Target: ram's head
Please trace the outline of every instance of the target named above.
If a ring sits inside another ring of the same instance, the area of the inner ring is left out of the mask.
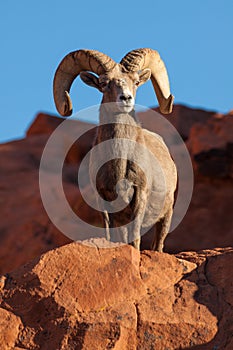
[[[102,103],[115,102],[121,112],[129,113],[134,108],[135,98],[137,87],[141,85],[151,78],[152,83],[159,103],[160,109],[162,113],[169,113],[172,111],[173,97],[170,93],[169,83],[166,68],[157,51],[149,49],[138,49],[130,52],[123,58],[119,64],[114,62],[111,58],[104,54],[93,50],[79,50],[68,54],[61,62],[57,69],[54,79],[54,98],[58,112],[64,116],[68,116],[72,114],[72,104],[69,93],[72,83],[76,77],[80,74],[81,79],[87,84],[96,88],[103,93]]]

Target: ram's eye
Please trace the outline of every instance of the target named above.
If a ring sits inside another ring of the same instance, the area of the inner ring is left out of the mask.
[[[140,82],[141,81],[136,80],[138,81],[135,81],[135,85],[138,86],[139,86]]]
[[[104,89],[108,86],[109,82],[110,81],[104,81],[100,83],[100,87],[103,89]]]

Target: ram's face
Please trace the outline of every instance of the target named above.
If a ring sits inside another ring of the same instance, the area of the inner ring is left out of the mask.
[[[103,98],[102,103],[116,103],[118,110],[124,113],[128,113],[132,111],[134,107],[135,102],[135,98],[137,87],[142,84],[149,79],[151,74],[150,69],[146,69],[140,72],[126,73],[122,71],[120,66],[118,64],[114,69],[106,73],[99,76],[99,78],[90,73],[84,72],[80,74],[82,80],[87,84],[95,87],[99,89],[103,94]]]
[[[127,74],[119,71],[120,72],[112,72],[103,75],[99,77],[99,84],[100,90],[103,94],[103,103],[109,102],[113,102],[117,103],[117,106],[120,111],[128,113],[134,108],[136,91],[138,86],[140,82],[138,73]]]

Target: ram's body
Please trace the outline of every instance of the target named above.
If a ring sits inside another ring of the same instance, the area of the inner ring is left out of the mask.
[[[90,172],[94,188],[96,180],[96,187],[101,197],[110,203],[105,207],[100,205],[100,209],[104,214],[104,220],[107,231],[107,237],[113,241],[134,242],[138,249],[141,234],[148,231],[150,227],[157,223],[157,233],[151,248],[161,251],[163,247],[163,243],[169,229],[174,199],[174,192],[176,188],[176,169],[167,147],[160,136],[147,130],[142,128],[135,119],[134,113],[128,114],[114,115],[115,123],[99,126],[94,144],[94,146],[100,144],[105,141],[114,139],[114,146],[119,148],[117,154],[121,156],[116,159],[109,161],[101,167],[95,180],[92,175],[92,169],[95,168],[95,163],[104,163],[104,159],[108,159],[112,158],[115,150],[107,147],[104,151],[96,154],[90,159]],[[118,211],[113,204],[116,198],[125,203],[125,209]],[[114,213],[108,213],[109,206]],[[129,143],[122,141],[127,139],[131,141]],[[139,151],[137,150],[138,144],[144,147],[139,147]],[[128,181],[120,182],[124,179]],[[132,224],[129,224],[133,220]]]
[[[115,241],[119,240],[126,243],[132,243],[138,250],[140,246],[140,235],[153,225],[157,226],[151,248],[161,251],[170,225],[173,209],[174,197],[177,181],[176,167],[165,144],[160,136],[142,128],[136,119],[134,108],[134,99],[137,87],[151,78],[161,109],[162,113],[171,113],[173,98],[170,92],[166,69],[157,52],[149,49],[133,50],[123,58],[119,65],[108,57],[95,51],[81,50],[67,55],[58,67],[54,81],[54,94],[56,105],[62,115],[70,115],[72,111],[72,105],[68,92],[73,81],[79,73],[84,82],[99,89],[103,94],[102,103],[100,109],[100,124],[98,128],[94,146],[98,146],[108,141],[110,146],[105,147],[104,151],[92,152],[90,160],[90,173],[93,186],[97,188],[99,207],[103,215],[107,238]],[[97,164],[104,164],[99,170],[95,179]],[[99,74],[98,78],[94,75],[84,71],[90,71]]]

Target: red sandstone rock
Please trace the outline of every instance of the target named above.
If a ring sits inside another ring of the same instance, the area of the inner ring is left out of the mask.
[[[185,140],[189,138],[191,127],[197,123],[204,124],[209,120],[218,114],[213,111],[206,111],[204,110],[191,108],[183,105],[174,105],[172,113],[168,115],[163,115],[163,117],[167,119],[177,130],[180,134],[183,139]],[[140,119],[145,127],[155,132],[158,131],[157,126],[151,118],[150,114],[146,112],[140,114]],[[159,108],[153,109],[160,114]]]
[[[15,268],[48,250],[58,246],[69,242],[68,238],[62,235],[51,223],[44,210],[40,197],[38,178],[38,169],[41,155],[47,136],[40,135],[22,140],[10,142],[6,144],[0,145],[1,170],[0,177],[0,210],[1,214],[0,231],[0,274],[9,271]]]
[[[216,116],[208,120],[206,123],[202,124],[198,123],[192,126],[190,134],[190,148],[191,152],[194,156],[202,152],[206,152],[212,149],[226,149],[228,143],[232,143],[233,139],[233,120],[232,115],[225,115],[221,116]]]
[[[77,164],[81,161],[86,154],[91,148],[95,133],[96,132],[94,124],[87,123],[76,120],[71,120],[43,113],[39,113],[33,122],[30,126],[26,133],[26,137],[29,138],[36,135],[50,135],[65,121],[69,124],[69,128],[67,128],[67,132],[63,133],[61,138],[60,143],[66,146],[67,143],[70,143],[70,135],[68,132],[77,133],[78,136],[79,132],[82,136],[76,141],[76,138],[66,157],[66,163],[70,163]],[[90,129],[87,131],[85,130]]]
[[[195,168],[198,174],[214,178],[222,178],[233,177],[233,119],[231,114],[220,117],[211,118],[207,123],[193,125],[190,132],[189,147],[194,160]]]
[[[51,134],[65,119],[61,117],[56,116],[44,113],[38,113],[26,132],[26,137],[33,136],[31,135],[36,135]]]
[[[22,327],[23,326],[21,321],[20,318],[10,311],[5,310],[4,308],[0,308],[0,338],[1,350],[17,349],[13,346],[15,346],[15,342],[16,338],[19,333],[20,327]]]
[[[232,285],[229,275],[233,260],[233,249],[221,249],[196,253],[181,253],[177,257],[162,253],[145,251],[141,253],[127,245],[99,248],[99,241],[94,240],[92,246],[74,243],[51,251],[23,267],[5,276],[1,288],[1,338],[6,349],[14,348],[39,349],[154,349],[158,350],[171,349],[228,349],[232,338],[233,313],[232,308]]]

